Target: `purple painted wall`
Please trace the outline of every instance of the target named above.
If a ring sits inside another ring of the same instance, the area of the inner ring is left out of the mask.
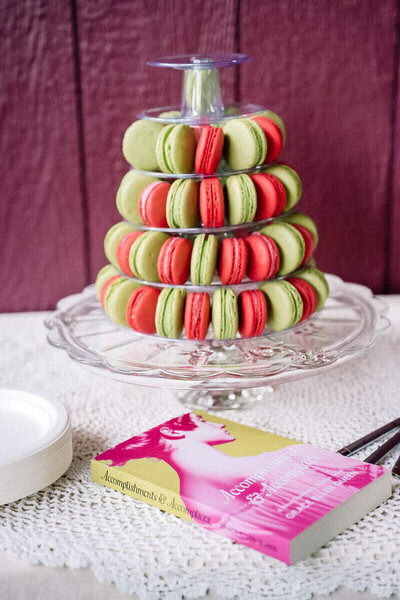
[[[141,108],[179,102],[180,75],[144,66],[152,56],[220,49],[251,53],[253,62],[224,74],[224,98],[258,101],[282,115],[287,126],[288,140],[282,158],[297,168],[305,186],[301,209],[315,217],[322,238],[316,258],[321,269],[370,286],[376,292],[400,292],[400,174],[399,41],[396,37],[399,8],[396,0],[333,0],[329,2],[294,0],[179,0],[159,1],[61,0],[54,2],[29,0],[2,3],[0,25],[1,113],[2,189],[0,208],[2,285],[0,292],[0,312],[53,308],[58,298],[77,291],[94,279],[97,271],[105,262],[102,247],[103,234],[119,217],[115,207],[115,193],[127,166],[120,151],[123,132]]]

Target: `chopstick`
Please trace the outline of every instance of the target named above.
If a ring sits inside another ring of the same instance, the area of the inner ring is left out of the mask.
[[[348,456],[354,453],[380,438],[387,433],[400,427],[400,418],[397,418],[351,443],[337,451],[344,456]],[[367,457],[363,461],[372,464],[378,464],[396,445],[400,443],[400,431],[399,431]],[[392,469],[392,474],[396,476],[400,477],[400,455]]]
[[[359,450],[380,438],[385,434],[400,426],[400,417],[392,421],[369,433],[355,441],[351,443],[337,451],[344,456],[348,456],[353,453]]]
[[[400,456],[399,456],[393,468],[392,469],[392,474],[397,476],[400,477]]]
[[[400,443],[400,430],[386,442],[383,444],[376,450],[366,458],[365,457],[364,461],[372,464],[376,464],[386,456],[396,445]],[[400,468],[400,461],[399,464]]]

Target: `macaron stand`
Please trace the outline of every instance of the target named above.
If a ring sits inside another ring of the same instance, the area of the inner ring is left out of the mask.
[[[278,384],[310,376],[348,361],[373,343],[377,334],[387,328],[389,322],[385,316],[385,306],[365,287],[344,282],[336,276],[327,276],[330,289],[329,297],[323,309],[304,322],[284,331],[267,330],[259,337],[218,340],[207,338],[203,340],[173,339],[141,334],[113,323],[100,307],[93,284],[78,294],[63,299],[57,304],[57,309],[46,321],[49,342],[54,346],[66,350],[71,358],[89,370],[118,381],[150,387],[176,389],[183,403],[191,407],[214,410],[240,407],[261,399]],[[183,123],[193,127],[224,122],[228,119],[246,117],[265,108],[259,105],[243,103],[224,106],[221,94],[219,69],[245,63],[250,57],[243,54],[214,54],[163,58],[151,61],[148,65],[182,70],[184,74],[181,106],[161,107],[142,111],[137,117],[165,123]],[[173,229],[164,228],[156,230],[192,238],[200,233],[213,233],[220,241],[226,236],[244,236],[260,229],[267,221],[255,221],[250,223],[212,228]],[[222,162],[216,174],[173,174],[137,171],[142,174],[172,181],[177,178],[201,180],[206,177],[224,177],[240,173],[258,173],[262,166],[235,172]],[[209,286],[194,285],[189,282],[183,285],[188,293],[197,291],[214,292],[221,283],[215,278]],[[258,287],[259,283],[245,279],[239,284],[231,286],[235,292]],[[163,288],[165,284],[145,281],[141,283]],[[144,231],[155,229],[144,225],[134,225]],[[171,111],[179,111],[179,118]]]

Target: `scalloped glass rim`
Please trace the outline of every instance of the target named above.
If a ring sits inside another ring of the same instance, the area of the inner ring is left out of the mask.
[[[71,358],[92,371],[115,380],[151,387],[161,386],[172,389],[208,391],[240,390],[289,381],[317,374],[326,369],[350,359],[372,344],[377,334],[387,329],[391,322],[384,316],[386,309],[384,302],[374,297],[367,287],[344,282],[336,276],[327,275],[331,291],[325,307],[314,317],[291,329],[254,338],[240,338],[228,342],[224,340],[202,341],[174,340],[153,336],[144,336],[113,324],[105,315],[94,296],[93,285],[81,293],[60,300],[57,311],[46,320],[49,343],[68,352]]]
[[[148,66],[178,69],[211,69],[231,67],[251,60],[251,56],[241,53],[215,52],[204,54],[187,54],[175,56],[157,57],[147,62]]]
[[[183,288],[190,292],[195,292],[195,291],[212,293],[218,288],[229,288],[237,292],[245,290],[256,289],[265,283],[278,280],[286,279],[290,277],[295,277],[305,269],[311,267],[311,256],[309,260],[305,265],[301,266],[293,272],[271,278],[266,280],[256,281],[251,280],[246,277],[238,284],[222,284],[217,276],[215,276],[211,284],[207,285],[200,284],[196,285],[190,282],[189,280],[183,284],[166,284],[159,281],[155,282],[144,280],[134,277],[128,275],[113,265],[116,270],[124,277],[142,285],[159,288]]]
[[[140,111],[137,115],[137,119],[144,119],[164,123],[171,123],[184,124],[196,126],[206,124],[216,124],[231,119],[248,117],[255,113],[265,110],[264,106],[252,103],[239,103],[232,103],[224,107],[224,112],[220,115],[216,116],[215,114],[191,116],[167,117],[159,117],[159,113],[174,111],[181,111],[181,106],[177,105],[147,109]],[[232,114],[227,111],[236,111]]]

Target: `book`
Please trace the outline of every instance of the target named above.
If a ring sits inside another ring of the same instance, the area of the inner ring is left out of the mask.
[[[173,419],[131,438],[104,452],[91,461],[92,477],[94,481],[178,516],[291,565],[305,558],[336,535],[350,526],[390,496],[392,492],[391,472],[381,466],[370,464],[304,443],[250,427],[200,411],[194,411]]]

